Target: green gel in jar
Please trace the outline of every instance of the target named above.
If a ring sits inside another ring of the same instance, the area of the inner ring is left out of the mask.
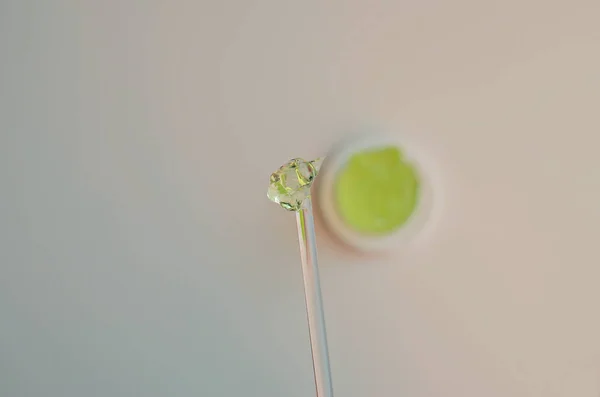
[[[412,165],[405,161],[399,148],[392,146],[368,149],[354,154],[349,157],[347,163],[338,171],[334,185],[335,200],[338,214],[347,226],[364,235],[385,235],[394,232],[407,222],[413,213],[418,203],[419,183],[418,176]]]

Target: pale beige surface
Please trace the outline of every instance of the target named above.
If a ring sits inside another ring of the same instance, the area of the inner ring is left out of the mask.
[[[599,103],[600,99],[599,1],[497,1],[165,1],[39,2],[14,0],[0,3],[0,221],[0,396],[310,396],[313,391],[293,217],[265,199],[268,173],[291,156],[319,156],[348,129],[366,121],[377,122],[419,141],[440,166],[445,211],[428,242],[387,259],[352,258],[323,240],[320,249],[336,396],[487,397],[595,397],[600,368],[600,245]]]

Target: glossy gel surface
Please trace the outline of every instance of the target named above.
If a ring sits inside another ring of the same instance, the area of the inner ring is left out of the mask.
[[[335,198],[338,212],[346,224],[358,232],[368,235],[381,235],[390,233],[401,227],[410,217],[414,211],[418,201],[419,182],[417,174],[412,165],[404,160],[401,152],[396,146],[371,149],[351,155],[346,164],[339,172],[335,182]]]

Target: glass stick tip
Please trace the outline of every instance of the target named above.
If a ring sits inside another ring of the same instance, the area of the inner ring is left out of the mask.
[[[307,161],[301,158],[294,158],[283,165],[276,171],[271,174],[267,196],[272,201],[278,204],[283,208],[289,211],[298,211],[302,208],[305,201],[310,195],[310,188],[319,171],[322,162],[322,158],[311,161]]]

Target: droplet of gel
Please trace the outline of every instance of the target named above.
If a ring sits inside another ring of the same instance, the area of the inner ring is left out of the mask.
[[[310,190],[312,183],[316,177],[322,161],[321,159],[310,161],[306,161],[300,158],[295,158],[283,165],[275,172],[271,174],[267,195],[269,199],[289,211],[297,211],[301,209],[305,199],[310,196]]]

